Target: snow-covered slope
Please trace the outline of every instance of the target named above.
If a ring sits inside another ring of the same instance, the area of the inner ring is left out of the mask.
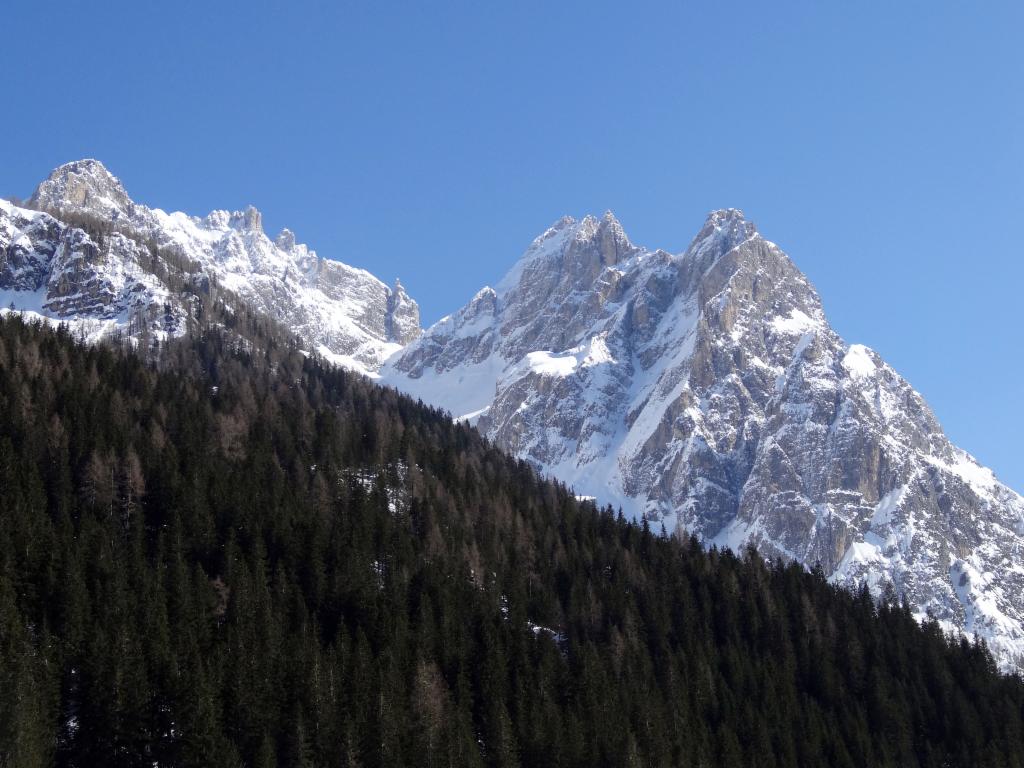
[[[496,288],[484,288],[462,309],[441,321],[385,364],[382,381],[471,420],[494,441],[586,494],[722,545],[756,544],[763,553],[821,565],[836,583],[854,586],[864,581],[879,594],[889,585],[907,597],[916,612],[986,639],[1006,665],[1024,655],[1024,500],[949,441],[921,396],[869,348],[845,343],[829,326],[814,288],[779,248],[763,238],[738,210],[714,211],[685,253],[677,255],[634,247],[612,215],[561,220],[539,237]]]
[[[117,330],[136,334],[142,329],[156,336],[186,331],[189,305],[196,297],[177,283],[203,278],[235,294],[252,308],[278,320],[326,357],[373,376],[385,358],[419,335],[419,309],[397,281],[391,289],[368,272],[319,257],[285,229],[273,241],[262,232],[260,212],[251,207],[242,212],[215,211],[203,218],[151,209],[133,202],[115,177],[96,160],[84,160],[60,166],[36,189],[25,210],[4,202],[0,210],[0,299],[4,306],[67,322],[94,339]],[[176,283],[168,275],[183,278]]]
[[[253,311],[271,316],[324,355],[470,420],[499,444],[590,496],[721,545],[756,544],[762,552],[822,566],[838,584],[866,583],[879,594],[890,585],[920,613],[987,640],[1005,664],[1024,668],[1024,500],[949,441],[921,396],[869,348],[845,343],[828,325],[815,290],[780,249],[760,236],[738,210],[716,211],[682,255],[633,246],[614,216],[562,219],[539,237],[504,278],[420,336],[418,308],[397,282],[392,289],[364,271],[318,257],[286,230],[272,240],[263,233],[259,211],[215,211],[202,219],[133,203],[117,179],[95,160],[62,165],[44,181],[24,208],[0,201],[0,312],[17,311],[68,323],[87,340],[121,333],[139,339],[188,333],[203,302],[225,291]]]

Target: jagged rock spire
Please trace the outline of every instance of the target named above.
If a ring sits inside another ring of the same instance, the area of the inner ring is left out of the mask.
[[[385,323],[387,340],[405,346],[421,334],[419,309],[418,304],[408,296],[398,278],[395,278],[394,287],[389,292],[387,300],[387,311]]]
[[[262,216],[259,210],[250,204],[242,211],[236,211],[231,214],[230,222],[230,226],[239,231],[247,233],[262,233]]]

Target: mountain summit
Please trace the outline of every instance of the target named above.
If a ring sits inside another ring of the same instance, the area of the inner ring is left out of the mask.
[[[366,271],[321,258],[285,229],[273,241],[263,233],[261,213],[252,205],[241,211],[214,211],[202,218],[150,208],[133,202],[118,179],[97,160],[82,160],[59,166],[38,187],[24,208],[0,202],[0,289],[4,294],[4,305],[71,324],[87,338],[96,339],[116,333],[156,337],[182,335],[195,320],[197,295],[190,284],[215,285],[214,295],[234,294],[247,306],[278,321],[305,340],[310,350],[372,376],[385,359],[419,334],[419,308],[397,283],[394,290]]]
[[[905,595],[919,616],[933,615],[948,628],[984,637],[1007,664],[1024,654],[1024,500],[948,440],[922,397],[871,349],[843,341],[828,324],[815,289],[788,257],[736,209],[713,211],[686,251],[676,255],[633,246],[613,216],[562,219],[536,239],[495,290],[485,289],[460,311],[438,323],[385,364],[383,381],[472,421],[496,443],[584,493],[673,530],[694,533],[707,542],[739,548],[752,543],[764,554],[821,566],[835,583]]]
[[[84,159],[64,164],[53,170],[46,180],[39,184],[28,202],[30,208],[55,211],[86,211],[113,219],[130,219],[134,209],[134,205],[121,183],[99,160]]]

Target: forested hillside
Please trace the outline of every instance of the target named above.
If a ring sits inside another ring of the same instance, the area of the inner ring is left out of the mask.
[[[245,344],[218,330],[170,345],[148,361],[114,348],[80,346],[67,334],[6,319],[0,331],[0,766],[338,766],[1024,766],[1024,683],[998,674],[986,648],[945,638],[934,624],[918,627],[905,607],[834,589],[820,574],[764,561],[754,553],[705,552],[696,542],[669,538],[581,502],[440,413],[307,356],[274,332]]]

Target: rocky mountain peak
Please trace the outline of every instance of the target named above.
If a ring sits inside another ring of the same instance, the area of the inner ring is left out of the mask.
[[[201,286],[213,278],[239,300],[285,324],[306,342],[309,351],[373,376],[387,357],[419,334],[419,308],[398,284],[394,291],[370,273],[330,259],[320,259],[287,229],[272,240],[263,234],[261,213],[251,205],[240,211],[214,210],[203,218],[154,209],[132,201],[119,181],[97,160],[81,160],[58,167],[38,187],[28,205],[51,216],[9,205],[0,208],[0,290],[11,292],[14,306],[72,325],[94,340],[113,334],[144,330],[176,336],[185,333],[193,303],[177,284],[167,285],[163,276],[183,269],[177,259],[154,270],[154,265],[172,253],[183,258]],[[115,235],[94,242],[89,222],[114,224]]]
[[[296,240],[294,233],[290,229],[284,228],[277,236],[274,241],[275,245],[283,251],[290,252],[295,248]]]
[[[985,638],[1006,667],[1024,667],[1024,581],[1019,565],[1024,500],[947,439],[921,396],[875,354],[860,345],[849,345],[829,327],[814,287],[780,248],[762,237],[739,209],[713,210],[684,255],[632,247],[613,215],[559,221],[536,240],[501,282],[493,299],[483,292],[387,362],[383,381],[472,421],[495,443],[583,493],[711,543],[737,548],[754,543],[764,555],[821,566],[833,582],[853,588],[865,582],[876,595],[891,587],[907,599],[917,616],[932,615],[947,629]]]
[[[244,233],[262,233],[262,216],[259,210],[250,204],[242,211],[236,211],[231,214],[229,224],[232,228]]]
[[[134,206],[122,184],[99,160],[84,159],[64,164],[53,170],[47,178],[38,186],[29,200],[29,205],[34,208],[55,211],[82,211],[114,219],[130,217]]]
[[[611,211],[606,211],[600,219],[590,215],[585,216],[576,229],[575,241],[587,247],[596,249],[599,254],[601,266],[611,266],[625,259],[634,252],[635,248],[629,239],[620,223]]]
[[[729,208],[716,210],[709,213],[702,227],[687,250],[689,253],[698,254],[711,251],[721,255],[747,241],[760,236],[754,222],[749,221],[739,209]]]

